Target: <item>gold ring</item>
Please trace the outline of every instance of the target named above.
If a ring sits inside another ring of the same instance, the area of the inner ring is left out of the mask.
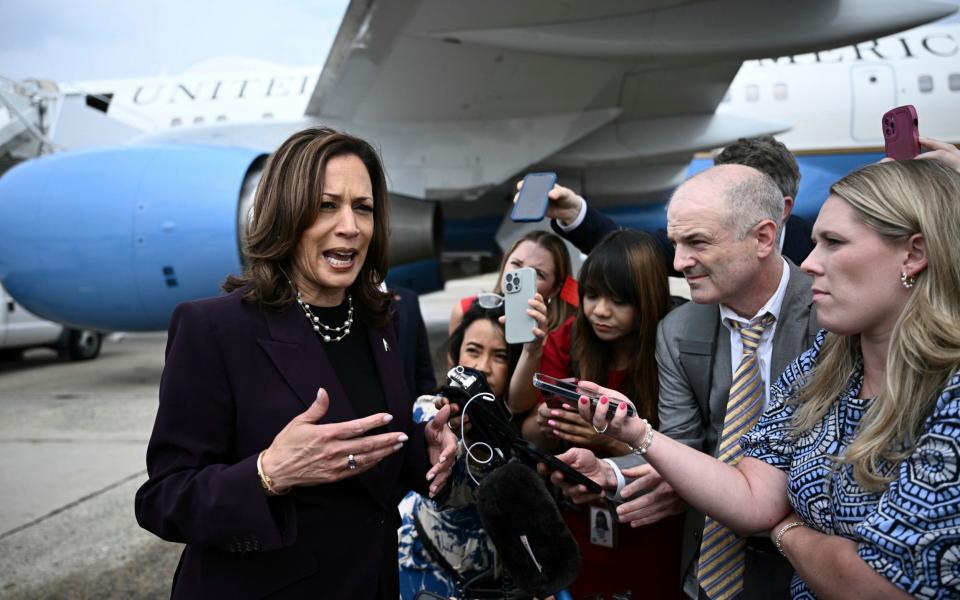
[[[596,433],[600,435],[604,434],[607,430],[609,426],[609,423],[606,423],[602,429],[597,428],[596,425],[592,425]]]

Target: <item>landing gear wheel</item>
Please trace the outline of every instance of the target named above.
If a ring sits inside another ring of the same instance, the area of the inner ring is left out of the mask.
[[[89,360],[96,358],[99,354],[101,349],[103,336],[102,334],[94,331],[87,330],[65,329],[61,335],[58,351],[60,357],[74,361]]]

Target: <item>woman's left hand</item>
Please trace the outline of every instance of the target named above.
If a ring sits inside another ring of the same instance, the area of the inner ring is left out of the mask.
[[[457,448],[457,438],[454,434],[446,425],[454,409],[453,405],[446,404],[425,427],[425,433],[429,458],[433,466],[426,475],[426,479],[431,482],[429,493],[430,497],[434,497],[444,486],[449,478],[456,458]]]
[[[591,382],[582,381],[578,384],[583,388],[596,390],[600,397],[595,412],[587,396],[581,396],[577,406],[580,416],[598,431],[603,431],[606,435],[635,447],[641,438],[646,432],[642,421],[638,416],[628,417],[626,408],[633,403],[619,392],[615,390],[603,387]],[[619,406],[614,412],[614,416],[608,420],[608,407],[611,399],[619,401]]]
[[[547,313],[548,311],[547,306],[541,294],[538,291],[528,302],[528,307],[525,313],[534,319],[536,324],[532,330],[534,336],[534,340],[523,345],[523,351],[529,353],[537,354],[540,350],[547,335]],[[506,315],[498,317],[499,324],[506,326]]]
[[[583,418],[575,408],[566,404],[562,405],[562,408],[550,408],[543,404],[540,408],[538,418],[542,420],[546,416],[545,424],[541,425],[541,431],[545,428],[555,436],[575,446],[584,447],[604,447],[610,444],[610,438],[594,429],[590,421]]]

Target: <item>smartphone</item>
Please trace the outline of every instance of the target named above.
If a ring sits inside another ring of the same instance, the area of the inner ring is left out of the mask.
[[[534,376],[534,386],[541,391],[543,397],[546,404],[551,408],[559,409],[565,404],[575,408],[579,397],[578,395],[576,399],[571,398],[568,392],[568,386],[577,392],[590,397],[592,392],[576,389],[576,381],[574,378],[558,379],[537,373]],[[544,380],[549,378],[549,382]]]
[[[591,493],[599,493],[603,491],[601,486],[555,456],[544,451],[529,441],[518,439],[514,442],[514,453],[518,454],[529,462],[546,464],[551,470],[558,471],[564,474],[564,479],[569,482],[584,485]]]
[[[556,174],[551,172],[544,172],[540,173],[531,173],[526,175],[523,180],[523,185],[519,193],[519,197],[513,207],[511,215],[511,219],[516,222],[535,222],[540,221],[544,218],[548,204],[547,194],[552,190],[556,181]]]
[[[920,152],[917,111],[913,105],[906,105],[892,109],[884,114],[882,118],[882,127],[885,145],[885,156],[897,160],[906,160],[915,158]]]
[[[587,390],[581,389],[576,382],[558,379],[541,373],[535,373],[533,380],[533,385],[544,393],[544,398],[552,408],[558,407],[551,405],[547,399],[550,395],[569,401],[575,406],[581,396],[585,396],[591,401],[591,406],[595,409],[599,401],[599,395]],[[617,399],[609,398],[607,418],[613,418],[620,404]],[[630,418],[636,415],[636,409],[628,402],[627,407],[627,414]],[[558,405],[564,403],[554,401]]]
[[[505,308],[505,337],[508,344],[524,343],[533,341],[535,337],[533,330],[537,325],[536,320],[527,314],[529,300],[533,298],[536,291],[536,271],[530,267],[525,267],[520,269],[505,273],[502,284]]]

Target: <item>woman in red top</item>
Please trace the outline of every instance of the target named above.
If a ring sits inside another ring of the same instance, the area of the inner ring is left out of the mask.
[[[504,255],[493,291],[496,294],[502,294],[502,281],[505,273],[525,267],[532,267],[536,272],[537,291],[548,302],[547,315],[548,330],[552,330],[564,322],[577,308],[576,282],[571,276],[571,260],[566,246],[560,237],[548,231],[534,230],[519,238]],[[478,296],[472,295],[461,299],[453,308],[450,316],[449,331],[453,332],[462,320],[464,313]]]
[[[540,353],[539,372],[555,377],[602,381],[607,388],[632,391],[638,413],[652,423],[657,420],[658,386],[655,348],[657,324],[671,306],[667,276],[658,242],[649,234],[636,231],[611,232],[593,251],[582,266],[579,279],[580,309],[557,330],[525,346],[521,363]],[[563,507],[564,518],[579,543],[583,560],[580,575],[571,590],[574,597],[603,593],[606,598],[629,591],[637,598],[677,598],[681,596],[679,572],[682,514],[634,530],[627,524],[615,524],[613,549],[591,542],[591,524],[598,521],[589,508]],[[542,403],[523,423],[524,436],[549,451],[557,452],[571,446],[588,447],[601,457],[627,454],[628,447],[601,433],[578,416],[576,407],[552,409]],[[611,509],[607,517],[615,523],[617,513]],[[595,531],[593,542],[606,540]],[[545,323],[545,315],[537,314],[538,322]]]

